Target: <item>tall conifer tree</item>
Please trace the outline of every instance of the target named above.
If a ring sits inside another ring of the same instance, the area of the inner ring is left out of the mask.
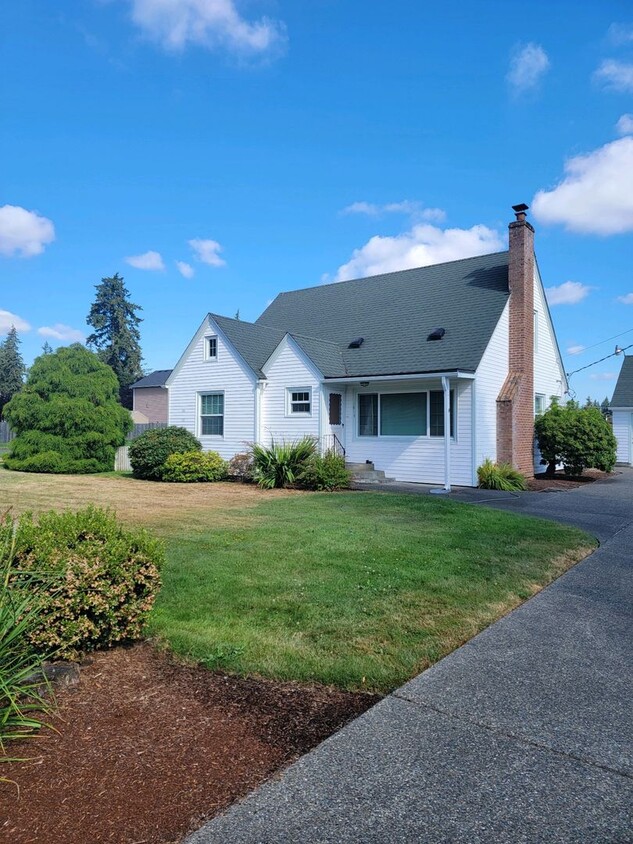
[[[6,338],[0,345],[0,414],[5,404],[23,387],[26,369],[19,349],[20,341],[15,326],[12,326]]]
[[[124,407],[132,408],[132,393],[129,386],[142,376],[141,364],[142,360],[139,325],[143,320],[136,314],[143,308],[129,301],[129,292],[124,285],[124,279],[117,274],[112,277],[102,279],[100,284],[96,285],[97,294],[86,321],[95,329],[87,339],[87,344],[94,348],[102,361],[113,369],[118,379],[120,399]]]

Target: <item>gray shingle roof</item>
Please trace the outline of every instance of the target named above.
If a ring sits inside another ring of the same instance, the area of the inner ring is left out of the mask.
[[[280,294],[256,321],[256,325],[291,333],[326,376],[362,376],[463,370],[475,372],[508,298],[508,251],[452,262],[304,289]],[[437,327],[445,328],[444,338],[438,341],[427,341],[427,336]],[[361,336],[365,340],[359,349],[348,349],[349,342]],[[337,352],[324,344],[301,338],[317,338],[339,348]],[[321,364],[312,355],[321,356]]]
[[[167,370],[159,370],[152,372],[135,383],[131,385],[131,389],[154,387],[164,387],[167,380],[172,371],[171,369]]]
[[[622,367],[617,381],[610,407],[614,408],[623,407],[629,408],[633,407],[633,356],[626,355],[622,363]]]
[[[218,325],[251,369],[260,377],[264,377],[261,371],[262,366],[275,349],[287,332],[284,330],[225,317],[211,313],[209,315]]]

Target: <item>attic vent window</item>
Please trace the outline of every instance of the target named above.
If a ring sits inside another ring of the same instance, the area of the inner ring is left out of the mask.
[[[427,341],[432,341],[441,340],[445,334],[445,329],[440,327],[441,328],[436,328],[427,336]]]
[[[364,337],[359,337],[350,342],[348,348],[351,349],[355,349],[360,348],[364,341]]]

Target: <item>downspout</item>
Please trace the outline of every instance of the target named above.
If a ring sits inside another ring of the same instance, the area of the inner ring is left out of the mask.
[[[254,432],[254,441],[257,445],[261,443],[261,429],[262,407],[261,408],[262,400],[262,394],[265,382],[261,380],[257,380],[255,388],[255,409]]]
[[[445,482],[443,488],[434,488],[429,491],[433,494],[447,494],[451,492],[450,475],[451,477],[451,450],[450,446],[451,442],[450,419],[450,382],[448,377],[442,376],[442,383],[444,403],[444,466]]]

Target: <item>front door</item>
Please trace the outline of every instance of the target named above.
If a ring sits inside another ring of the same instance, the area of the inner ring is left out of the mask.
[[[344,447],[344,408],[343,393],[331,392],[328,397],[328,407],[330,431],[338,440],[340,445]]]

